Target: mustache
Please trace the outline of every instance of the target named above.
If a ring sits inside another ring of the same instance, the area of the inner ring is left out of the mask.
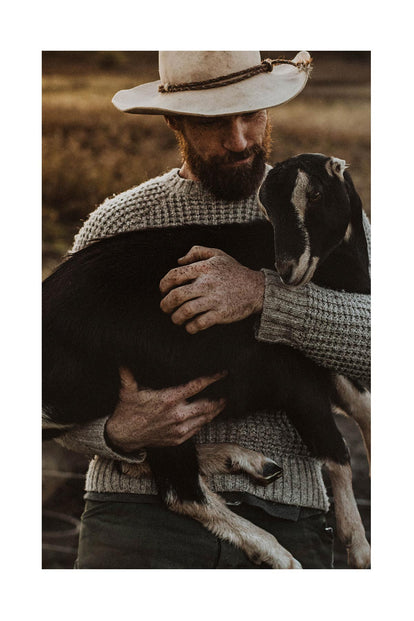
[[[253,145],[253,146],[241,152],[230,152],[223,156],[213,156],[210,161],[211,164],[217,166],[234,163],[245,160],[246,159],[253,155],[257,155],[264,152],[264,148],[259,145]]]

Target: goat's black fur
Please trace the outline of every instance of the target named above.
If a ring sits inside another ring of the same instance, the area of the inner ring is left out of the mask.
[[[150,229],[124,233],[95,242],[70,257],[43,283],[43,395],[45,411],[53,422],[61,424],[79,424],[112,414],[117,404],[120,387],[119,367],[128,367],[140,386],[158,388],[182,384],[194,378],[228,370],[228,376],[205,391],[210,398],[226,397],[228,405],[222,416],[238,416],[268,408],[285,410],[312,454],[319,458],[344,463],[349,459],[347,448],[334,422],[330,407],[336,393],[330,372],[316,365],[297,351],[283,345],[260,343],[254,337],[255,316],[226,326],[216,326],[190,336],[182,326],[176,326],[160,309],[159,281],[194,244],[220,248],[243,264],[253,269],[274,267],[273,229],[267,221],[258,221],[247,224],[233,224],[218,226],[190,226]],[[173,489],[182,500],[204,500],[198,483],[196,450],[191,440],[176,448],[148,449],[148,457],[161,497]],[[328,270],[321,266],[320,284],[335,288],[335,281],[327,276]]]

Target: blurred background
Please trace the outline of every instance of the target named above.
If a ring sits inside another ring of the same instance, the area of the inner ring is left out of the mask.
[[[42,145],[43,159],[42,211],[43,231],[43,278],[51,272],[71,246],[73,238],[90,212],[106,198],[180,165],[180,158],[173,133],[167,129],[162,116],[130,115],[119,113],[110,102],[117,90],[158,79],[158,53],[150,51],[140,52],[121,51],[57,52],[43,52],[43,136]],[[272,163],[302,152],[319,152],[345,159],[366,211],[370,218],[370,55],[368,51],[336,52],[310,50],[314,61],[312,76],[304,91],[293,101],[269,111],[273,129]],[[53,441],[43,444],[43,568],[72,568],[75,558],[87,460],[82,456],[65,450]],[[370,489],[367,464],[360,436],[352,421],[339,417],[338,423],[351,448],[355,494],[369,536],[370,532]],[[293,58],[297,51],[261,51],[262,58]],[[336,543],[335,558],[337,568],[346,568],[346,552]],[[332,511],[329,518],[333,525]]]

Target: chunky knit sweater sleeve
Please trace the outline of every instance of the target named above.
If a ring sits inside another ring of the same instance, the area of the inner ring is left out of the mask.
[[[276,273],[269,270],[263,270],[265,277],[265,290],[264,305],[256,336],[260,341],[284,343],[299,350],[319,364],[340,373],[369,385],[370,379],[370,295],[352,294],[325,289],[311,283],[304,287],[292,291],[284,287]],[[369,255],[370,253],[370,226],[368,220],[364,215],[364,223]]]

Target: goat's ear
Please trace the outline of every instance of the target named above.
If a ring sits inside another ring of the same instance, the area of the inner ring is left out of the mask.
[[[344,179],[344,172],[347,167],[346,161],[335,157],[331,157],[326,161],[325,167],[327,171],[330,176],[337,176],[343,183]]]
[[[352,212],[358,212],[362,210],[362,202],[360,197],[356,190],[354,185],[350,174],[346,171],[344,175],[345,186],[350,202]]]

